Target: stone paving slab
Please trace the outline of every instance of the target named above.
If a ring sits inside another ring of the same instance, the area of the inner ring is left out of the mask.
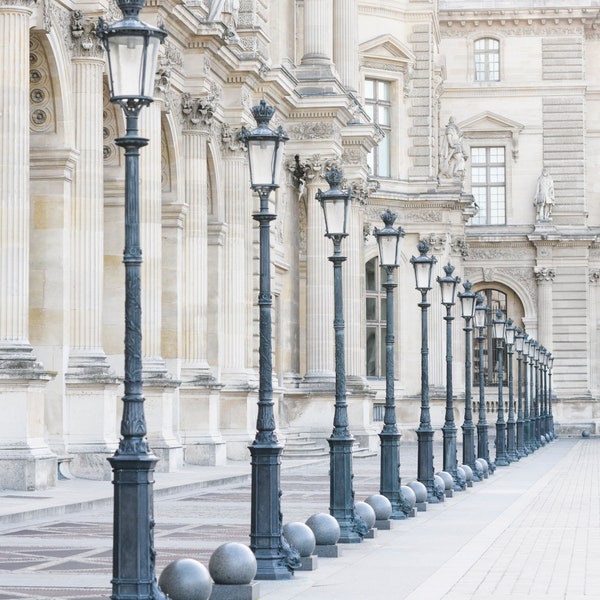
[[[497,470],[494,476],[410,519],[393,523],[391,531],[379,531],[374,539],[342,547],[341,558],[320,560],[317,571],[296,573],[292,581],[260,583],[260,600],[402,600],[420,600],[482,598],[599,598],[600,549],[600,438],[558,440],[515,464]],[[54,515],[54,520],[5,523],[0,536],[0,598],[36,600],[109,598],[112,554],[112,510],[101,503],[92,510]],[[247,478],[228,480],[221,475],[214,486],[193,487],[191,482],[158,496],[155,501],[157,574],[172,560],[192,556],[206,565],[215,548],[228,541],[249,542],[250,490]],[[281,470],[283,522],[306,520],[312,513],[328,511],[329,493],[328,460]],[[378,491],[380,458],[354,459],[354,487],[358,501]],[[404,484],[416,477],[416,444],[403,444],[401,472]],[[441,444],[435,444],[436,468],[441,460]]]

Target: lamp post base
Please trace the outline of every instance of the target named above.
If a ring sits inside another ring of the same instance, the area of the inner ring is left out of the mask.
[[[396,431],[383,431],[379,434],[380,440],[381,453],[380,464],[380,494],[388,498],[392,506],[392,512],[389,519],[398,520],[407,518],[402,508],[401,486],[399,473],[400,467],[399,449],[401,434]]]
[[[420,428],[417,430],[418,446],[418,467],[417,480],[421,482],[427,489],[427,502],[432,504],[439,503],[439,500],[435,494],[434,481],[434,477],[435,473],[434,469],[433,440],[434,433],[433,429],[424,429]]]

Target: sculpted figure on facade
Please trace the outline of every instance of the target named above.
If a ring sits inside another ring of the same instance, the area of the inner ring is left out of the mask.
[[[465,166],[467,157],[463,147],[463,135],[455,122],[453,117],[450,117],[443,136],[440,141],[440,152],[439,156],[440,170],[440,176],[444,178],[464,180]]]
[[[554,204],[554,183],[547,168],[543,168],[541,175],[538,177],[534,199],[534,204],[536,208],[536,221],[547,221],[551,220],[551,215]]]
[[[239,0],[211,0],[209,6],[208,21],[221,21],[230,29],[235,30],[237,23],[239,12],[240,3]]]

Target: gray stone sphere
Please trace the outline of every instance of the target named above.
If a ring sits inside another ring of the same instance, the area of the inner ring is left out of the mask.
[[[468,465],[463,465],[465,464],[461,465],[461,466],[465,473],[466,478],[467,482],[473,480],[473,472],[470,466]]]
[[[317,545],[332,545],[337,544],[340,536],[340,527],[336,519],[332,516],[326,513],[318,513],[313,515],[306,521],[306,525],[313,531]]]
[[[355,512],[366,524],[369,529],[373,528],[376,520],[376,515],[374,509],[370,505],[365,502],[360,501],[355,503],[354,508]]]
[[[392,513],[392,507],[391,503],[388,498],[383,495],[379,494],[374,494],[365,499],[365,502],[372,507],[375,513],[377,520],[389,520]]]
[[[416,480],[409,483],[408,486],[412,489],[415,494],[416,498],[416,502],[427,502],[427,490],[426,485]]]
[[[489,466],[487,462],[484,458],[477,458],[475,462],[480,465],[483,473],[488,473],[489,469]]]
[[[414,491],[411,487],[402,485],[400,489],[400,493],[404,501],[410,503],[411,507],[414,508],[416,504],[416,495]]]
[[[208,568],[211,576],[216,584],[231,585],[241,585],[248,584],[252,581],[256,574],[257,568],[256,558],[248,546],[240,543],[230,542],[221,545],[214,551],[210,558]]]
[[[443,496],[445,493],[445,482],[443,478],[438,475],[434,475],[434,487],[436,495],[437,496]]]
[[[301,557],[307,557],[313,554],[315,549],[316,541],[314,533],[306,524],[299,522],[294,522],[283,525],[283,534],[289,544],[297,550]]]
[[[165,567],[160,576],[158,581],[160,589],[172,600],[208,600],[212,592],[212,580],[206,567],[194,559],[185,558],[176,560],[170,563]]]
[[[454,485],[454,482],[451,474],[445,471],[440,471],[435,475],[440,477],[443,481],[444,482],[445,490],[452,490]]]

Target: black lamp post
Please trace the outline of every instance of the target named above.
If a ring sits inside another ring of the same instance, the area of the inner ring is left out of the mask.
[[[484,297],[477,293],[474,321],[475,326],[478,330],[479,374],[479,405],[477,429],[477,456],[485,460],[488,464],[489,472],[493,473],[495,469],[495,465],[491,460],[489,452],[489,445],[488,426],[486,414],[485,393],[484,350],[486,319],[488,307],[484,305]]]
[[[138,119],[140,110],[152,102],[159,46],[167,35],[166,31],[145,24],[138,18],[146,0],[116,0],[124,18],[112,24],[99,20],[97,34],[102,41],[107,54],[109,73],[110,101],[122,107],[126,118],[126,135],[114,141],[125,150],[125,244],[123,261],[125,266],[125,303],[124,394],[119,447],[109,461],[113,470],[114,498],[112,600],[167,598],[158,587],[155,572],[153,497],[154,469],[158,460],[148,447],[142,380],[141,285],[140,275],[142,260],[140,243],[139,204],[139,150],[149,142],[139,135]]]
[[[548,388],[549,410],[549,428],[552,439],[556,439],[556,436],[554,428],[554,422],[552,408],[552,373],[554,357],[551,352],[548,357]]]
[[[385,268],[388,277],[383,285],[386,291],[386,395],[384,419],[384,425],[379,436],[381,448],[380,465],[380,493],[388,498],[392,506],[391,519],[405,519],[406,516],[402,509],[401,483],[399,474],[400,464],[400,436],[396,423],[394,379],[394,302],[393,289],[398,286],[393,279],[393,275],[398,266],[398,252],[400,240],[406,234],[401,228],[395,229],[393,225],[397,216],[388,209],[380,216],[386,226],[382,229],[375,229],[374,233],[379,247],[380,267]]]
[[[420,253],[419,257],[412,257],[410,261],[414,268],[416,284],[416,288],[421,294],[421,301],[418,305],[421,309],[421,394],[420,423],[417,430],[418,446],[418,454],[417,479],[427,488],[427,501],[431,503],[440,502],[435,494],[434,484],[433,441],[434,431],[431,425],[429,398],[428,334],[427,321],[427,310],[430,305],[427,301],[427,294],[431,287],[431,279],[433,266],[437,261],[434,256],[427,256],[431,246],[422,239],[417,246]]]
[[[524,396],[523,394],[524,416],[524,444],[527,455],[533,452],[532,446],[530,403],[530,393],[529,384],[530,380],[529,367],[530,345],[533,340],[525,333],[523,345],[523,371],[524,375],[523,380]]]
[[[506,443],[506,423],[504,419],[503,388],[503,344],[505,333],[506,322],[503,317],[502,313],[499,309],[496,313],[496,317],[493,321],[493,337],[497,340],[498,368],[498,399],[496,429],[496,438],[495,442],[496,450],[496,455],[495,462],[496,466],[506,466],[510,464],[507,456]]]
[[[460,491],[466,488],[465,482],[459,482],[457,471],[457,429],[454,418],[452,372],[452,322],[454,318],[450,312],[455,303],[456,288],[461,279],[457,276],[452,276],[455,267],[449,263],[443,267],[446,276],[437,277],[441,292],[441,301],[447,310],[444,318],[446,322],[446,389],[445,422],[442,428],[443,436],[443,469],[453,477],[455,491]]]
[[[276,218],[269,207],[269,197],[272,191],[279,187],[279,176],[284,144],[288,138],[280,127],[275,131],[268,126],[275,110],[263,100],[251,110],[258,126],[250,131],[243,127],[239,138],[247,146],[251,185],[252,190],[258,194],[260,201],[260,210],[252,216],[259,224],[259,379],[257,429],[254,441],[249,447],[251,458],[251,515],[250,546],[257,560],[256,579],[271,580],[289,579],[293,574],[293,567],[298,566],[289,547],[282,534],[280,470],[282,447],[278,442],[273,405],[272,368],[272,313],[270,239],[270,222]]]
[[[516,431],[517,443],[517,454],[519,458],[528,455],[525,446],[525,442],[524,425],[525,425],[523,409],[523,393],[522,395],[523,382],[522,365],[525,335],[520,328],[516,328],[515,349],[517,353],[518,374],[517,389],[517,427]]]
[[[458,294],[461,304],[461,311],[465,324],[464,330],[465,334],[465,402],[464,421],[462,426],[463,436],[463,463],[471,467],[473,474],[473,481],[480,481],[475,462],[476,457],[475,452],[475,427],[473,422],[472,407],[472,335],[473,329],[472,325],[472,320],[475,314],[476,302],[476,295],[471,291],[472,285],[470,281],[463,282],[464,292]]]
[[[536,420],[536,391],[535,368],[535,356],[537,343],[535,339],[531,339],[529,349],[529,370],[530,374],[529,381],[530,394],[529,392],[530,402],[530,439],[531,451],[533,452],[539,448],[536,431],[537,427]]]
[[[547,406],[548,402],[547,397],[547,349],[543,346],[540,351],[541,372],[542,384],[541,386],[542,390],[542,404],[541,427],[541,434],[543,439],[547,442],[551,441],[550,438],[548,428],[548,413]]]
[[[510,462],[518,461],[519,457],[517,452],[516,427],[516,422],[514,408],[514,392],[513,369],[513,358],[516,333],[516,328],[514,327],[512,319],[508,319],[505,331],[505,339],[507,350],[507,360],[509,403],[508,417],[507,422],[507,457]]]
[[[334,273],[334,318],[336,382],[334,424],[332,433],[328,441],[330,448],[330,513],[339,522],[341,533],[339,540],[342,543],[357,543],[362,541],[362,536],[366,533],[361,526],[365,523],[355,515],[354,502],[352,459],[352,450],[354,439],[349,430],[346,393],[345,347],[342,286],[342,264],[347,258],[341,255],[341,241],[347,235],[347,221],[350,193],[339,188],[344,174],[334,167],[324,176],[331,188],[325,192],[318,190],[316,197],[322,205],[326,227],[326,234],[333,242],[334,254],[328,258],[333,263]]]
[[[539,364],[540,344],[536,341],[534,341],[532,359],[533,384],[534,388],[533,395],[533,415],[534,413],[533,441],[535,449],[541,448],[540,431],[540,425],[539,392],[539,370],[538,368]]]

